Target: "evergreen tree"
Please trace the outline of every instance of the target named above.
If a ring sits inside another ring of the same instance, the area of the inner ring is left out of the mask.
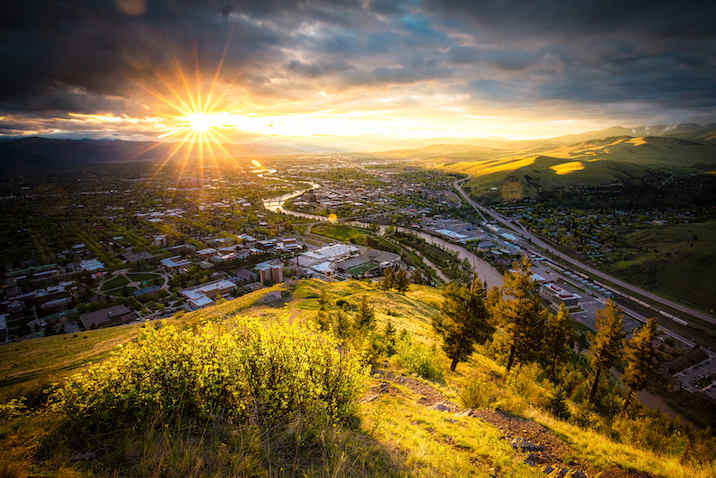
[[[413,284],[419,285],[423,285],[426,283],[424,278],[422,274],[419,269],[414,269],[411,274],[410,278]]]
[[[601,374],[606,370],[608,371],[619,354],[619,349],[621,342],[625,335],[623,328],[623,312],[616,303],[609,298],[606,309],[598,310],[596,323],[597,333],[590,348],[591,358],[591,362],[595,375],[594,380],[589,397],[589,403],[593,404],[597,393],[598,385]]]
[[[491,297],[490,300],[497,301],[493,306],[493,310],[498,316],[506,333],[509,346],[509,353],[506,368],[508,374],[514,364],[518,362],[525,362],[538,359],[544,332],[544,325],[546,318],[546,312],[542,306],[540,297],[534,293],[537,283],[532,277],[531,265],[527,256],[523,256],[520,262],[514,261],[513,270],[505,274],[504,284],[501,295],[513,298],[504,302],[503,298]]]
[[[327,293],[325,289],[323,289],[320,294],[318,299],[319,303],[319,309],[325,312],[328,301]]]
[[[336,315],[336,329],[335,329],[337,336],[344,339],[347,337],[350,330],[350,324],[347,316],[345,312],[341,309],[339,309]]]
[[[386,269],[384,275],[384,279],[381,284],[381,289],[385,291],[391,290],[395,286],[394,271],[391,269]]]
[[[374,308],[368,304],[366,295],[364,294],[354,320],[354,325],[357,330],[374,330],[376,326]]]
[[[548,401],[547,407],[547,411],[554,416],[565,420],[569,419],[571,415],[567,401],[566,392],[562,387],[558,387],[555,393]]]
[[[450,367],[451,371],[455,371],[458,362],[466,360],[473,352],[475,343],[483,343],[494,331],[489,311],[485,303],[486,294],[481,282],[476,276],[470,288],[454,283],[448,285],[443,295],[444,299],[441,308],[441,316],[434,317],[432,324],[435,331],[442,339],[442,349],[452,361]]]
[[[550,369],[549,379],[554,380],[557,365],[565,359],[569,351],[568,339],[573,333],[573,322],[568,311],[562,303],[557,314],[548,314],[545,324],[545,343],[544,341],[546,361]]]
[[[654,318],[650,318],[645,326],[639,331],[634,334],[631,340],[625,342],[624,353],[628,365],[621,379],[622,383],[627,386],[629,391],[620,414],[624,414],[634,393],[644,388],[647,384],[653,370],[653,365],[652,360],[654,356],[653,342],[657,334],[657,324]]]
[[[410,283],[409,279],[406,271],[400,268],[394,276],[394,285],[399,293],[404,294],[409,289]]]
[[[395,346],[396,330],[392,323],[392,319],[388,319],[386,323],[385,328],[383,333],[387,349],[388,355],[393,355],[395,352]]]

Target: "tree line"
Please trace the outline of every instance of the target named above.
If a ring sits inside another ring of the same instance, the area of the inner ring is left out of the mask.
[[[477,276],[470,285],[449,284],[445,289],[439,315],[433,319],[433,329],[441,341],[442,350],[451,361],[450,369],[454,372],[459,362],[468,360],[477,344],[483,344],[492,338],[492,347],[499,351],[504,360],[507,374],[518,364],[536,362],[549,371],[549,380],[554,381],[558,370],[569,358],[569,353],[575,339],[574,325],[568,310],[562,305],[557,313],[549,312],[542,304],[528,257],[513,263],[513,269],[505,274],[504,285],[501,289],[494,288],[488,292]],[[653,343],[658,332],[653,318],[627,341],[623,327],[624,314],[616,303],[609,300],[605,309],[598,311],[597,332],[591,344],[589,358],[593,374],[588,401],[593,404],[597,395],[601,378],[606,375],[617,359],[624,359],[628,365],[620,381],[629,389],[622,409],[623,414],[635,393],[645,387],[652,373],[654,352]]]

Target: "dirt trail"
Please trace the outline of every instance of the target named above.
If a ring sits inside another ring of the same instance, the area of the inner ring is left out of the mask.
[[[383,394],[403,394],[393,384],[405,386],[420,396],[416,403],[443,412],[452,413],[460,417],[472,417],[481,419],[499,429],[503,434],[503,438],[508,441],[516,452],[524,456],[525,463],[534,466],[551,478],[592,478],[598,476],[602,478],[653,478],[651,475],[632,470],[624,470],[615,465],[604,471],[593,469],[587,461],[576,458],[570,458],[567,464],[564,457],[573,457],[578,454],[567,443],[545,427],[533,421],[512,415],[504,411],[488,409],[464,409],[447,399],[444,394],[422,381],[387,371],[373,370],[370,376],[381,381],[380,385],[374,387],[361,401],[372,401],[380,399]]]

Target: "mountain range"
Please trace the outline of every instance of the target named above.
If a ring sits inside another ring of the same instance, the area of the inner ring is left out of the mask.
[[[643,126],[631,128],[618,126],[602,130],[544,139],[528,140],[512,140],[498,137],[482,138],[447,137],[426,139],[408,139],[391,142],[398,148],[369,154],[375,157],[390,159],[418,159],[443,158],[455,160],[479,158],[484,159],[501,158],[517,154],[543,154],[563,146],[612,137],[663,137],[691,141],[702,144],[716,144],[716,125],[681,124],[671,125]],[[45,167],[105,163],[163,161],[170,158],[198,157],[198,148],[191,149],[186,145],[179,146],[175,143],[83,139],[77,140],[34,137],[0,140],[0,167],[8,168],[16,165]],[[285,141],[273,143],[224,143],[222,147],[214,146],[209,153],[207,148],[203,153],[208,162],[213,155],[219,160],[231,158],[247,158],[251,157],[337,151],[333,141],[321,151],[320,144],[307,140],[295,143],[295,147]],[[346,143],[340,150],[344,152],[346,147],[359,152],[358,142]]]

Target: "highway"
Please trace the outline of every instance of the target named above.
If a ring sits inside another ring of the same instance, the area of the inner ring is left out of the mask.
[[[595,269],[583,263],[578,260],[555,249],[551,246],[542,241],[529,232],[520,224],[498,213],[475,202],[463,191],[462,185],[472,177],[470,174],[467,178],[454,181],[454,186],[467,202],[469,204],[478,211],[495,219],[504,226],[514,229],[520,229],[514,233],[530,241],[534,245],[541,247],[546,251],[583,270],[619,286],[632,292],[638,294],[664,306],[670,307],[674,309],[698,318],[710,323],[716,324],[716,319],[708,315],[668,300]]]

